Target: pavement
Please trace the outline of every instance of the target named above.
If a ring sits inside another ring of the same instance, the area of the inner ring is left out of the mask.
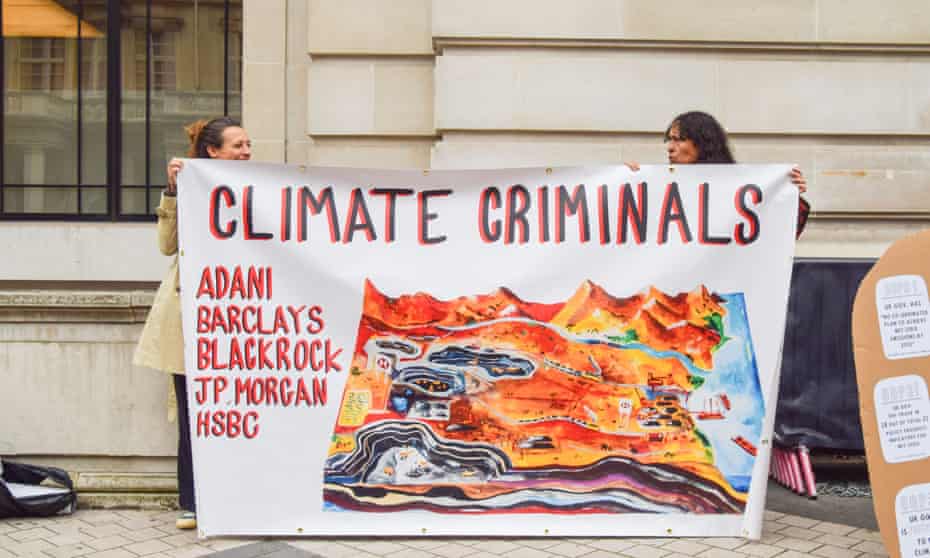
[[[823,520],[874,530],[878,529],[873,507],[872,499],[868,497],[847,497],[831,494],[825,491],[818,495],[817,499],[809,499],[798,495],[785,488],[774,483],[770,483],[767,496],[767,509],[783,513],[799,515],[804,517]]]
[[[0,558],[197,558],[207,556],[214,558],[371,558],[379,555],[398,558],[586,558],[626,557],[631,558],[799,558],[811,556],[829,558],[869,558],[887,556],[877,531],[871,529],[769,510],[765,514],[762,540],[753,542],[738,538],[437,538],[364,538],[244,539],[222,538],[199,540],[195,531],[179,531],[174,527],[177,511],[91,510],[80,509],[72,515],[38,519],[0,521]]]

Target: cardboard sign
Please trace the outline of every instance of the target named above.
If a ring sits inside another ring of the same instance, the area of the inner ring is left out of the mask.
[[[180,271],[199,527],[204,535],[523,535],[760,536],[798,203],[787,165],[706,165],[645,167],[635,174],[624,166],[430,172],[319,168],[192,159],[184,166],[179,193]]]
[[[927,284],[930,279],[930,230],[895,242],[862,281],[854,303],[852,331],[860,401],[861,419],[876,516],[886,549],[892,557],[930,556],[930,393],[930,307]]]

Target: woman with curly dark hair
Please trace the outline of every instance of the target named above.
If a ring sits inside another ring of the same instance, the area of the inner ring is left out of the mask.
[[[716,163],[731,164],[736,162],[731,153],[726,132],[713,116],[699,111],[692,111],[678,115],[668,126],[664,135],[670,162],[676,164],[712,164]]]
[[[730,149],[726,131],[712,115],[699,111],[689,111],[676,116],[667,127],[664,135],[669,164],[732,164],[736,163]],[[804,199],[799,197],[796,235],[799,236],[805,227],[810,210],[810,204]],[[801,194],[807,191],[807,183],[799,168],[793,168],[790,175],[792,182],[798,189]],[[638,163],[626,163],[634,171],[639,169]]]

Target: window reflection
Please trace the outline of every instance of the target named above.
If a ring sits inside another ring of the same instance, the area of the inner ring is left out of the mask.
[[[4,80],[5,88],[4,181],[25,185],[77,185],[76,161],[77,127],[75,67],[78,18],[67,8],[74,8],[73,3],[37,3],[39,9],[14,8],[4,2]],[[8,192],[3,200],[25,211],[44,211],[47,206],[61,206],[60,200],[52,200],[61,196],[77,196],[68,189],[45,192],[40,188]],[[36,19],[41,15],[51,16],[49,20]]]
[[[124,0],[124,13],[129,15],[130,29],[124,31],[129,40],[124,42],[124,58],[131,61],[131,71],[124,73],[123,152],[123,191],[121,198],[124,212],[139,214],[154,211],[153,199],[158,197],[132,187],[147,185],[160,189],[164,183],[166,166],[171,157],[185,157],[188,143],[184,130],[185,125],[195,120],[223,115],[227,105],[224,95],[234,93],[225,86],[224,34],[227,28],[224,2],[201,0],[185,3],[163,0],[152,0],[147,24],[145,6]],[[241,22],[241,7],[230,12],[230,59],[241,63]],[[241,73],[236,67],[235,73],[236,95],[240,89]],[[146,76],[148,76],[149,105],[145,104]],[[237,101],[231,114],[238,117],[239,105]]]
[[[182,127],[193,120],[228,114],[238,117],[241,111],[242,2],[219,0],[28,0],[2,0],[4,49],[3,64],[3,167],[0,185],[0,211],[5,214],[145,215],[154,212],[169,157],[184,156],[188,142]],[[112,61],[108,57],[108,33],[118,33],[120,83],[107,83]],[[121,128],[120,144],[108,146],[108,122]],[[108,159],[117,157],[121,174],[109,185]],[[108,26],[107,13],[116,1],[120,15],[119,25]],[[119,98],[119,114],[107,101]],[[115,187],[118,206],[109,207]]]
[[[59,91],[64,89],[65,45],[64,39],[56,38],[24,38],[19,41],[20,50],[19,57],[20,69],[22,77],[22,89],[27,90],[50,91]]]
[[[81,184],[89,186],[104,186],[107,182],[107,166],[108,162],[106,130],[107,124],[107,40],[102,36],[94,39],[82,39],[81,52],[81,156],[82,160],[81,173]],[[99,188],[94,190],[82,189],[82,212],[90,214],[107,213],[108,209],[106,191]],[[83,13],[84,21],[103,32],[107,30],[105,0],[96,0],[92,2],[84,0]]]
[[[4,211],[10,213],[76,213],[79,209],[79,184],[87,181],[79,174],[79,107],[81,103],[79,92],[88,90],[83,66],[88,51],[104,45],[105,21],[98,17],[95,23],[79,18],[79,2],[67,1],[36,0],[30,3],[3,1],[4,58],[3,63],[4,90],[3,201]],[[86,13],[93,12],[96,4],[103,5],[103,1],[84,0]],[[81,116],[87,115],[86,109],[81,107]]]

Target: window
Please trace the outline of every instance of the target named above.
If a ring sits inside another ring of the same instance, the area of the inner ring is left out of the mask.
[[[165,166],[171,157],[184,155],[188,143],[182,127],[193,120],[228,114],[238,118],[241,104],[241,0],[32,0],[28,2],[4,2],[0,8],[3,36],[0,45],[0,140],[0,219],[121,220],[151,220],[163,185]]]
[[[22,89],[27,90],[64,90],[65,47],[63,39],[48,39],[28,38],[20,41],[20,52],[19,56],[22,79]]]
[[[145,75],[147,67],[146,60],[150,61],[151,80],[150,84],[152,90],[175,90],[176,81],[175,56],[175,45],[177,41],[170,32],[161,31],[148,34],[150,42],[147,49],[145,33],[136,34],[135,51],[136,84],[140,84],[143,88],[146,82]]]
[[[170,32],[151,33],[151,51],[150,56],[151,60],[152,74],[151,83],[154,90],[175,90],[175,53],[174,55],[175,43]]]

